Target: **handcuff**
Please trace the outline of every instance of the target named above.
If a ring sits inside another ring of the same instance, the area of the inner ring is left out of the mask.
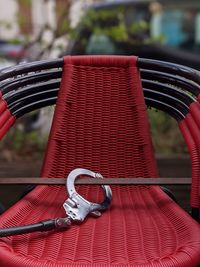
[[[104,195],[104,200],[100,203],[94,203],[87,200],[76,191],[75,186],[75,181],[79,176],[83,175],[84,177],[89,176],[96,179],[103,179],[103,177],[100,173],[96,173],[87,169],[78,168],[71,171],[68,176],[66,180],[66,188],[69,196],[67,200],[63,203],[63,207],[66,213],[66,217],[47,220],[32,224],[7,228],[0,228],[0,237],[24,234],[32,232],[41,231],[49,231],[55,229],[63,229],[68,228],[74,223],[79,223],[83,222],[88,215],[101,216],[101,212],[105,211],[110,206],[112,199],[112,192],[110,186],[106,185],[101,185]]]

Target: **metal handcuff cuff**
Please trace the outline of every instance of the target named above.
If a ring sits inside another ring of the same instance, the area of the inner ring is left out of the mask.
[[[58,218],[44,221],[34,224],[13,227],[11,228],[0,228],[0,237],[23,234],[38,231],[49,231],[55,229],[60,229],[69,228],[73,222],[77,223],[78,222],[83,222],[87,215],[92,214],[100,217],[102,211],[106,210],[109,206],[111,202],[112,198],[112,193],[111,188],[107,185],[103,185],[101,186],[103,190],[105,196],[103,202],[99,203],[94,203],[90,202],[77,193],[75,187],[75,180],[81,175],[88,176],[99,179],[103,179],[102,175],[86,169],[78,168],[70,172],[67,178],[66,182],[66,186],[69,197],[64,203],[63,206],[65,210],[67,216],[63,218]]]

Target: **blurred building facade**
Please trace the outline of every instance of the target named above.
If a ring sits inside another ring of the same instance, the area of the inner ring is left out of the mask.
[[[18,4],[16,1],[12,0],[0,0],[0,39],[6,39],[13,38],[13,36],[15,36],[19,33],[19,29],[17,21],[16,13],[18,9]]]
[[[19,38],[19,37],[27,34],[29,35],[36,36],[40,30],[43,25],[47,24],[51,27],[54,28],[59,18],[59,14],[61,10],[66,12],[66,16],[70,8],[70,17],[72,25],[76,25],[83,9],[87,5],[98,1],[92,0],[0,0],[0,39],[8,39]]]

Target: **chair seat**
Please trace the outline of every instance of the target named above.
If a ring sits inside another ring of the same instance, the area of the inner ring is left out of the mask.
[[[11,267],[44,266],[50,267],[73,266],[124,266],[145,267],[149,266],[186,267],[196,266],[200,261],[200,226],[185,212],[174,202],[157,186],[113,186],[113,199],[110,210],[104,212],[100,218],[88,217],[86,221],[80,225],[74,225],[70,229],[58,232],[34,233],[18,236],[3,238],[0,241],[1,250],[0,251],[1,266]],[[65,188],[60,186],[39,186],[1,216],[0,227],[8,227],[13,226],[15,221],[19,224],[26,224],[60,216],[64,216],[62,204],[67,197],[65,192]],[[84,196],[96,201],[100,200],[101,196],[101,189],[98,187],[90,188],[86,186],[82,186],[79,190],[80,194],[84,194]]]

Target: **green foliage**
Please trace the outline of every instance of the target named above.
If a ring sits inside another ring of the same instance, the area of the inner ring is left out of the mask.
[[[113,40],[118,41],[116,42],[127,41],[128,39],[128,33],[127,33],[125,25],[122,23],[116,26],[111,26],[107,28],[101,29],[103,28],[97,27],[93,30],[93,32],[94,34],[99,35],[104,35],[109,37]]]
[[[21,27],[25,26],[26,24],[27,19],[26,18],[25,16],[19,13],[16,15],[18,25]]]
[[[145,22],[147,21],[141,20],[136,23],[132,23],[129,29],[129,31],[133,33],[137,32],[141,30],[148,30],[149,28],[149,23]]]
[[[32,4],[32,0],[18,0],[19,3],[24,6],[30,6]]]
[[[116,8],[111,10],[107,9],[99,10],[92,10],[88,11],[87,15],[85,16],[81,22],[82,27],[95,34],[101,35],[105,35],[111,38],[115,41],[126,41],[128,38],[128,34],[126,26],[124,22],[124,8],[122,7],[118,7]],[[82,35],[83,39],[85,38]]]
[[[47,137],[41,137],[38,131],[25,132],[24,130],[19,128],[17,124],[12,129],[11,128],[7,134],[0,143],[1,157],[5,160],[19,159],[22,158],[29,160],[36,159],[41,159],[41,158],[43,154],[45,145],[47,141]]]
[[[81,22],[82,25],[92,31],[96,26],[100,26],[103,28],[109,27],[111,25],[118,25],[120,21],[121,22],[124,21],[124,7],[122,6],[120,7],[119,7],[111,9],[107,9],[93,10],[94,9],[89,10],[86,16],[85,15],[83,19]]]
[[[0,27],[3,27],[7,29],[11,29],[13,25],[11,25],[13,24],[7,21],[0,20]]]
[[[170,116],[163,112],[159,111],[155,111],[155,109],[152,109],[148,110],[149,119],[154,146],[156,153],[168,155],[177,154],[187,153],[187,149],[184,141],[182,137],[176,120],[170,117]]]
[[[166,42],[166,38],[165,34],[162,33],[157,37],[152,38],[152,42],[155,43],[161,43],[162,44]]]
[[[18,38],[14,38],[8,41],[12,44],[19,45],[17,44],[22,44],[22,40],[19,40]]]
[[[72,32],[72,37],[80,40],[83,46],[89,35],[93,34],[94,35],[104,35],[108,37],[115,43],[129,43],[129,45],[134,44],[141,45],[139,44],[158,42],[163,42],[165,36],[160,36],[155,40],[149,37],[150,23],[143,19],[136,19],[132,18],[132,22],[127,22],[125,6],[119,6],[108,9],[89,10],[87,14],[83,18],[81,21],[81,29],[83,29],[84,35],[78,37],[78,33],[74,34]]]
[[[67,34],[65,33],[70,33],[71,31],[70,23],[68,19],[66,17],[65,20],[64,18],[60,24],[59,28],[57,30],[56,36],[58,36],[58,37]]]
[[[8,133],[0,143],[0,148],[1,154],[0,159],[9,160],[23,159],[28,160],[35,160],[42,159],[47,141],[47,137],[42,136],[36,131],[26,132],[17,125],[15,125]],[[187,153],[187,149],[184,141],[180,133],[177,122],[169,116],[162,112],[158,112],[154,109],[150,109],[152,110],[148,110],[148,113],[152,136],[154,147],[157,154],[167,155],[180,154]]]

